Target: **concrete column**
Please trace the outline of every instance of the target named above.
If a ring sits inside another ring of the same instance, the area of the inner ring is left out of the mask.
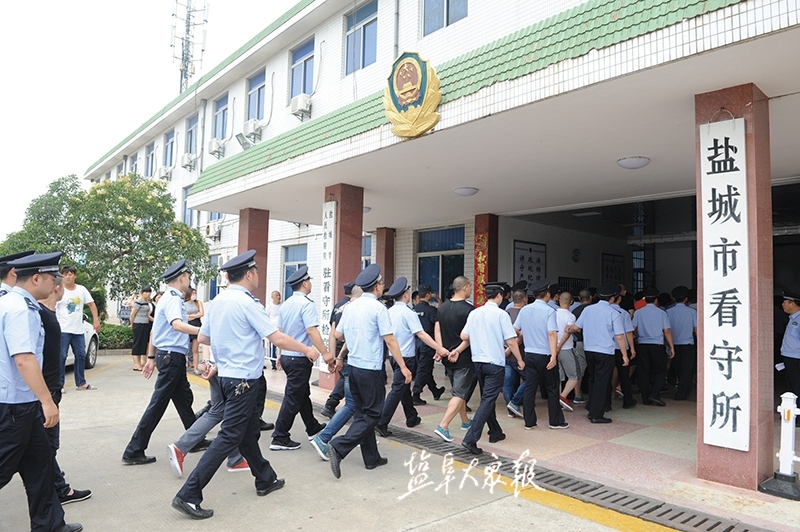
[[[474,259],[473,299],[477,307],[486,302],[483,284],[487,282],[498,281],[498,249],[499,229],[498,216],[493,214],[481,214],[475,216]]]
[[[267,253],[269,238],[269,211],[252,208],[239,210],[239,219],[238,252],[242,253],[253,248],[257,252],[255,258],[259,271],[260,285],[254,294],[264,305],[268,303],[266,295],[267,291]]]
[[[774,437],[773,354],[773,253],[769,123],[769,100],[754,84],[747,84],[695,96],[697,185],[698,271],[702,272],[704,241],[702,231],[705,206],[701,204],[701,159],[709,154],[700,153],[699,128],[711,121],[730,120],[729,110],[735,118],[744,118],[745,124],[749,258],[749,291],[751,401],[750,438],[749,452],[744,452],[703,444],[704,414],[704,354],[711,346],[704,346],[702,329],[706,318],[702,311],[698,313],[699,325],[698,337],[697,472],[699,478],[755,490],[762,481],[773,475]],[[702,275],[698,275],[699,310],[704,308]]]
[[[361,270],[361,258],[363,223],[363,188],[340,183],[325,188],[325,201],[337,201],[335,236],[334,276],[335,296],[334,300],[337,301],[344,297],[343,283],[354,281]]]
[[[376,234],[377,241],[376,244],[376,263],[380,265],[383,271],[383,275],[389,285],[394,281],[395,277],[394,269],[395,263],[395,228],[378,228]]]

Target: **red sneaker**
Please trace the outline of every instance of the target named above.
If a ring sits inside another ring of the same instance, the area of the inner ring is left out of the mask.
[[[250,468],[247,460],[244,459],[232,467],[228,467],[228,472],[249,472]]]
[[[178,478],[182,478],[183,468],[183,463],[185,455],[177,446],[173,444],[169,444],[167,447],[168,456],[170,465]]]

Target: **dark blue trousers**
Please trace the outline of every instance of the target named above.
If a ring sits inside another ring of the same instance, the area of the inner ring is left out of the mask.
[[[27,495],[32,532],[51,532],[64,526],[64,512],[55,490],[53,470],[54,455],[43,426],[45,421],[40,402],[17,404],[0,404],[0,489],[7,485],[15,473],[20,473]]]
[[[310,398],[310,386],[309,382],[313,366],[312,362],[307,357],[291,357],[283,355],[281,359],[281,366],[286,375],[286,381],[283,400],[275,424],[275,429],[273,433],[273,439],[290,438],[290,431],[299,412],[306,429],[308,436],[318,433],[321,423],[314,417],[312,404]]]
[[[604,417],[608,392],[615,364],[615,356],[607,354],[589,351],[585,351],[587,363],[587,370],[586,372],[589,376],[589,396],[585,407],[589,413],[588,417],[591,419],[598,419]]]
[[[186,358],[183,354],[158,350],[156,354],[156,365],[159,371],[151,399],[123,455],[124,459],[143,456],[153,432],[163,416],[170,401],[172,401],[180,417],[185,429],[190,428],[196,419],[192,406],[193,394],[186,376]],[[165,366],[165,357],[168,353],[171,359],[169,363]]]
[[[234,394],[236,387],[241,383],[242,379],[219,377],[225,404],[223,419],[219,433],[194,469],[177,495],[186,502],[199,504],[203,501],[202,490],[210,481],[223,461],[237,448],[249,464],[251,472],[255,478],[256,490],[265,489],[275,482],[277,476],[270,464],[262,455],[258,442],[260,435],[260,424],[259,420],[263,403],[259,405],[259,398],[264,396],[262,390],[266,389],[266,379],[262,376],[258,379],[246,380],[250,387],[239,395]]]
[[[563,424],[565,420],[559,401],[559,387],[560,381],[558,365],[548,371],[547,366],[550,359],[550,355],[535,354],[526,352],[524,356],[525,367],[524,371],[525,377],[525,384],[523,400],[525,426],[530,427],[537,425],[537,416],[535,410],[536,393],[540,385],[546,390],[549,416],[549,424],[553,426]]]
[[[354,405],[354,413],[353,420],[348,430],[344,435],[334,438],[329,444],[344,458],[360,443],[362,457],[365,465],[375,465],[380,458],[377,447],[374,430],[380,419],[383,409],[385,394],[384,374],[383,370],[369,370],[350,366],[349,383]]]
[[[678,379],[678,385],[674,397],[675,400],[685,400],[690,393],[693,385],[693,380],[697,362],[697,352],[696,345],[692,344],[685,344],[683,345],[675,345],[675,355],[673,365],[675,366]]]
[[[471,426],[462,440],[467,443],[476,444],[481,437],[484,425],[488,424],[490,436],[504,434],[497,420],[495,407],[497,398],[502,391],[506,366],[500,366],[488,363],[474,362],[475,373],[481,392],[481,402],[473,417]]]
[[[384,426],[388,425],[398,406],[398,404],[402,404],[405,416],[407,422],[419,416],[413,404],[413,400],[411,390],[411,383],[407,384],[398,364],[397,364],[393,358],[389,360],[394,371],[392,386],[386,397],[381,417],[377,425]],[[416,374],[416,359],[413,357],[404,358],[404,362],[412,374],[412,379]]]

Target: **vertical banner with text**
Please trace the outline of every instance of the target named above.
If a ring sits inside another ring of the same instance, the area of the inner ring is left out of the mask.
[[[330,320],[334,303],[335,290],[334,277],[335,234],[336,216],[336,201],[324,202],[322,221],[322,248],[320,298],[319,310],[320,314],[320,331],[323,341],[327,344],[330,327]],[[320,356],[318,363],[320,371],[328,372],[328,368]]]
[[[743,451],[749,451],[750,417],[750,295],[746,155],[744,118],[700,125],[701,196],[702,214],[703,293],[704,385],[704,420],[703,441],[707,444]]]

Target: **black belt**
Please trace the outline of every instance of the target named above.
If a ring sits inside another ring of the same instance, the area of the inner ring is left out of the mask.
[[[182,352],[175,351],[171,351],[159,349],[157,347],[157,354],[167,354],[172,355],[174,354],[179,355],[186,356],[186,353]]]

